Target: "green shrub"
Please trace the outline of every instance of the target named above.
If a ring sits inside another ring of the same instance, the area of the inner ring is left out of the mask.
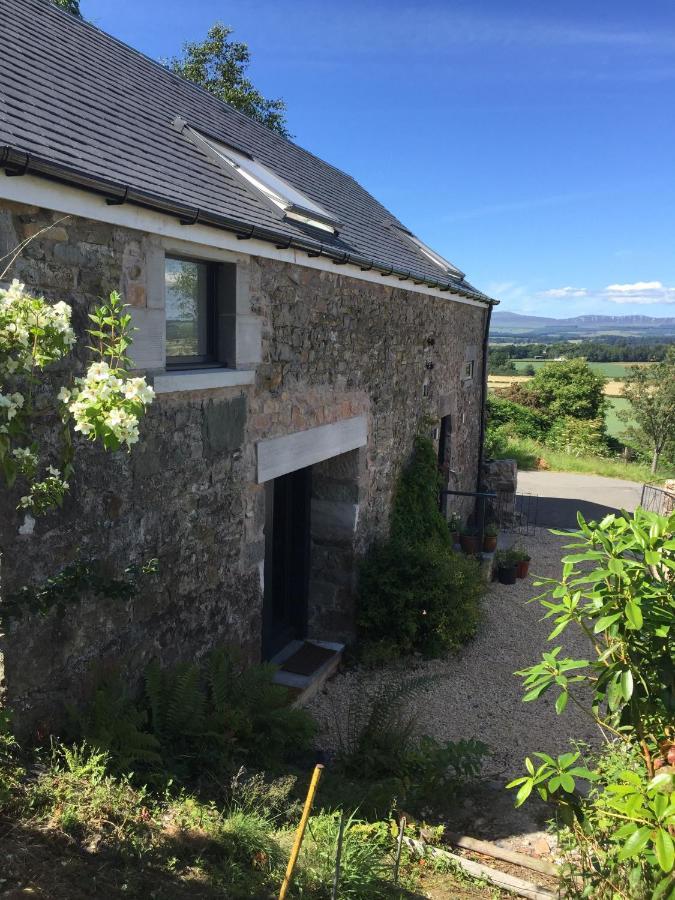
[[[545,444],[552,449],[578,457],[588,455],[605,456],[609,454],[604,419],[578,419],[570,417],[563,417],[554,421],[546,437]]]
[[[503,426],[503,433],[537,440],[541,440],[549,429],[550,421],[547,416],[543,413],[498,395],[489,395],[487,402],[488,425],[492,428],[498,428]]]
[[[508,433],[508,426],[488,427],[486,431],[485,446],[485,459],[515,459],[519,470],[527,470],[536,468],[537,464],[539,445],[531,439],[514,437]]]
[[[532,397],[537,408],[553,420],[569,416],[579,419],[597,419],[603,416],[605,404],[604,395],[605,379],[591,370],[585,360],[573,359],[564,361],[552,361],[541,367],[525,386],[526,392]]]
[[[390,536],[393,541],[405,543],[437,543],[441,546],[450,548],[451,542],[447,523],[439,507],[439,494],[442,484],[442,480],[438,467],[437,455],[433,443],[426,437],[418,435],[415,440],[411,459],[401,474],[396,489],[393,502],[390,526]]]
[[[495,459],[502,459],[509,458],[508,450],[509,446],[509,440],[507,434],[499,428],[489,424],[485,432],[484,447],[484,455],[486,460]]]
[[[671,897],[675,889],[675,732],[675,659],[672,640],[675,627],[675,514],[665,518],[638,508],[634,514],[608,515],[600,522],[587,522],[579,515],[579,528],[566,548],[574,551],[563,557],[562,579],[544,579],[545,592],[537,598],[554,625],[549,641],[573,627],[588,639],[590,659],[566,658],[561,646],[542,654],[540,662],[518,673],[524,679],[525,701],[535,701],[545,693],[556,692],[555,709],[561,715],[570,700],[607,736],[604,752],[590,769],[579,764],[579,750],[553,758],[541,752],[526,760],[527,774],[508,785],[518,788],[517,805],[522,804],[535,789],[543,799],[554,803],[565,830],[572,896],[605,898],[626,897],[654,900]],[[591,784],[580,788],[577,780]]]
[[[393,541],[374,546],[361,570],[359,594],[360,600],[358,620],[361,638],[368,644],[385,643],[393,652],[402,653],[420,652],[430,657],[461,646],[474,636],[479,622],[479,600],[484,588],[478,562],[434,543],[414,545]]]
[[[389,539],[372,547],[361,567],[357,619],[361,639],[368,644],[383,644],[396,653],[408,653],[417,650],[430,657],[465,643],[475,633],[479,615],[478,601],[483,588],[479,567],[476,562],[452,552],[450,530],[438,506],[439,475],[433,446],[427,438],[417,437],[411,462],[402,474],[394,499]]]

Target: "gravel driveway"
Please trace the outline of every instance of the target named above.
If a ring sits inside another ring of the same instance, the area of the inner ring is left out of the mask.
[[[537,749],[554,754],[566,751],[571,736],[595,743],[599,737],[598,728],[571,705],[560,718],[555,712],[553,700],[546,695],[537,702],[523,704],[520,680],[512,673],[536,662],[552,627],[549,621],[541,622],[542,608],[537,604],[527,604],[527,600],[538,593],[530,577],[510,586],[492,583],[483,599],[483,620],[476,639],[457,654],[445,660],[417,661],[402,668],[400,664],[381,670],[352,669],[336,676],[308,707],[321,726],[320,744],[330,751],[338,746],[338,727],[344,734],[350,710],[361,703],[382,681],[399,680],[406,675],[430,675],[433,680],[415,699],[421,731],[442,740],[478,737],[490,746],[492,754],[485,766],[487,779],[504,780],[523,773],[523,756]],[[558,576],[564,540],[540,529],[536,536],[526,539],[532,557],[531,570],[535,575]],[[576,658],[588,658],[590,648],[585,638],[571,630],[563,637],[565,651]],[[559,638],[547,646],[557,646]]]

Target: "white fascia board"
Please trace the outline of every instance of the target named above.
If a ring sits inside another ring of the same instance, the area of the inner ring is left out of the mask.
[[[367,441],[367,420],[365,416],[358,416],[352,418],[257,442],[257,480],[259,484],[353,450],[366,445]]]
[[[279,249],[273,244],[254,239],[241,241],[232,233],[215,227],[202,225],[181,225],[176,218],[131,204],[109,205],[99,195],[30,175],[10,177],[0,172],[0,198],[36,206],[165,237],[220,249],[241,255],[247,255],[282,261],[317,270],[335,273],[362,281],[388,286],[401,290],[437,297],[448,301],[485,309],[486,303],[452,293],[409,282],[401,282],[397,276],[384,276],[376,271],[361,271],[360,267],[349,264],[340,265],[338,270],[330,260],[319,257],[309,257],[305,251],[293,248]]]

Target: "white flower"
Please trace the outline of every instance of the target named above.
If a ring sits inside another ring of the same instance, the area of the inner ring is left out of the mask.
[[[142,377],[128,379],[125,383],[123,388],[124,392],[124,396],[128,399],[139,399],[145,406],[154,400],[154,391],[152,387],[148,385]]]
[[[89,381],[106,381],[110,373],[109,365],[105,362],[92,363],[87,371],[86,380]]]
[[[70,400],[71,396],[71,392],[64,386],[62,386],[59,391],[57,395],[57,399],[61,402],[66,403]]]

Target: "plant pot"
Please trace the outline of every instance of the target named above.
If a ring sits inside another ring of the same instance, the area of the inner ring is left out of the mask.
[[[522,560],[518,562],[516,569],[516,574],[517,578],[522,579],[527,577],[529,570],[530,560]]]
[[[516,573],[517,565],[515,564],[511,566],[499,566],[497,572],[499,582],[506,585],[513,585],[516,581]]]
[[[463,551],[468,555],[477,555],[480,549],[479,539],[477,535],[470,535],[462,534],[460,537],[460,543]]]
[[[497,546],[497,535],[493,536],[484,536],[483,543],[483,551],[491,553],[495,551]]]

